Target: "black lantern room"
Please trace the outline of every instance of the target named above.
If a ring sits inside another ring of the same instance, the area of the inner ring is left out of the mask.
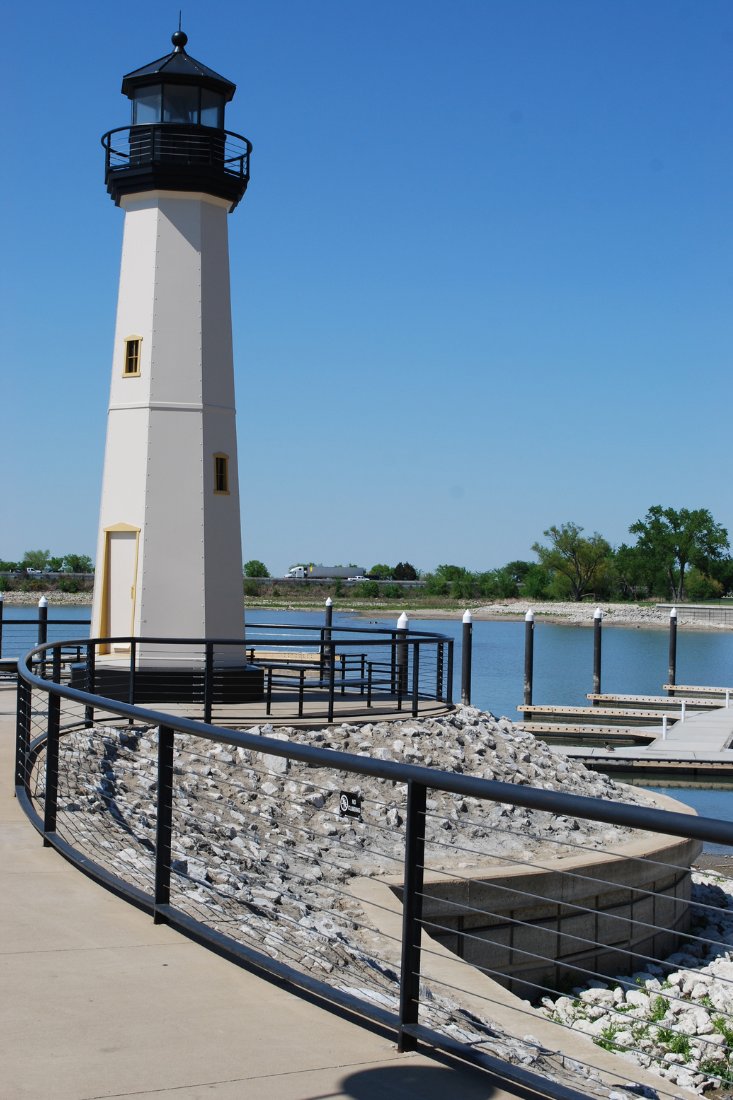
[[[248,184],[251,145],[248,139],[225,130],[225,106],[232,98],[236,89],[234,84],[186,53],[187,35],[180,30],[172,35],[173,52],[124,76],[121,90],[132,102],[131,126],[109,131],[102,139],[106,152],[105,180],[109,193],[118,205],[122,195],[157,189],[204,192],[227,199],[233,209],[242,197]]]

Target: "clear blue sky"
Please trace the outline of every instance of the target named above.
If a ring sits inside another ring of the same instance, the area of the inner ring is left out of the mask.
[[[651,504],[707,508],[733,533],[730,443],[733,253],[731,240],[733,7],[729,0],[373,0],[368,4],[328,0],[209,0],[183,7],[189,52],[238,84],[226,125],[254,141],[251,188],[230,221],[233,311],[245,558],[260,558],[277,574],[296,561],[371,564],[407,560],[424,570],[445,562],[482,570],[531,555],[531,545],[548,525],[571,520],[617,544]],[[4,477],[0,557],[15,558],[31,547],[94,554],[123,216],[104,192],[101,133],[128,122],[128,102],[119,92],[122,75],[168,52],[179,7],[133,0],[122,6],[41,1],[4,10],[4,162],[2,202],[4,353],[1,448]]]

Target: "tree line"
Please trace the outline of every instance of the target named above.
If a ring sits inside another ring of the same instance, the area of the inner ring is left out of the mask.
[[[516,598],[582,601],[587,596],[607,600],[635,600],[653,598],[676,601],[712,599],[733,591],[733,567],[727,530],[715,521],[708,509],[678,509],[653,505],[643,517],[630,525],[629,532],[636,540],[614,548],[598,531],[586,537],[583,528],[572,521],[544,530],[544,540],[531,546],[537,561],[515,560],[500,568],[484,572],[472,572],[460,566],[442,565],[424,576],[427,590],[435,594],[466,598],[508,599]]]
[[[74,573],[92,573],[94,569],[91,557],[73,553],[56,556],[51,555],[50,550],[27,550],[20,561],[12,561],[0,560],[0,573],[25,573],[29,572]]]
[[[582,600],[587,597],[621,601],[655,599],[676,601],[712,599],[733,591],[733,568],[728,533],[706,509],[677,509],[655,505],[649,508],[645,516],[630,525],[629,533],[635,540],[614,548],[598,531],[586,536],[582,527],[571,521],[544,530],[544,539],[531,546],[537,560],[516,560],[489,571],[472,571],[460,565],[441,564],[434,571],[421,573],[407,561],[393,566],[378,562],[367,572],[370,581],[423,580],[427,594],[465,600],[472,599]],[[254,560],[244,564],[244,577],[269,577],[265,563]],[[359,592],[365,596],[385,594],[375,583],[373,594],[363,584]]]

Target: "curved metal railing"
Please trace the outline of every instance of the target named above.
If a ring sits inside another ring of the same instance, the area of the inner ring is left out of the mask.
[[[20,804],[46,843],[114,892],[237,962],[395,1031],[401,1050],[425,1041],[518,1081],[541,1083],[544,1096],[587,1095],[582,1074],[578,1093],[553,1079],[555,1058],[534,1075],[505,1056],[493,1017],[507,949],[522,968],[522,997],[605,976],[603,953],[611,951],[613,965],[670,973],[680,964],[666,961],[672,928],[687,943],[725,946],[689,933],[689,862],[699,848],[690,838],[733,845],[733,824],[410,764],[405,741],[420,745],[420,723],[404,723],[399,761],[372,755],[352,725],[344,735],[358,752],[336,749],[326,727],[315,740],[272,736],[264,726],[238,731],[79,689],[68,682],[77,645],[100,646],[96,639],[41,645],[19,660],[16,791]],[[546,814],[661,834],[660,842],[632,847],[633,882],[613,854],[564,839],[555,841],[558,866],[547,853],[535,859],[525,851],[530,842],[547,844]],[[505,832],[514,839],[513,857],[500,856],[510,873],[506,886],[475,871],[483,851],[473,837]],[[447,968],[441,937],[453,937],[462,958],[486,947],[470,978]],[[606,939],[596,942],[577,927],[596,921],[604,890],[615,908],[603,916]],[[466,729],[449,716],[439,735],[454,737],[450,750],[466,743]],[[306,632],[315,656],[333,640]],[[272,635],[261,629],[246,646],[272,645]],[[368,876],[373,851],[379,856],[381,882]],[[527,939],[530,915],[548,912]],[[501,812],[487,824],[481,815],[494,804]],[[384,874],[403,906],[396,914]],[[514,807],[522,810],[513,827],[504,814]],[[628,1081],[628,1063],[620,1062],[616,1078]],[[514,916],[524,899],[527,919]],[[626,899],[624,914],[618,913],[620,891]],[[459,845],[445,843],[459,829]],[[486,1022],[476,1013],[483,1000]],[[477,922],[493,920],[488,932]]]
[[[116,175],[155,167],[168,168],[178,171],[213,171],[238,182],[244,191],[250,176],[251,143],[246,137],[232,132],[201,126],[162,123],[158,124],[119,127],[106,133],[100,138],[105,151],[105,178],[108,182]]]

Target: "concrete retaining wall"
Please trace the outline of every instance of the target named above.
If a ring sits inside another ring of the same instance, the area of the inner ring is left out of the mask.
[[[646,834],[616,854],[589,853],[553,860],[537,861],[532,868],[504,866],[466,868],[458,877],[453,871],[426,870],[423,917],[428,934],[468,963],[486,968],[488,975],[521,997],[536,1001],[545,989],[564,990],[583,984],[592,976],[625,974],[644,969],[645,958],[661,959],[673,952],[690,923],[691,865],[701,850],[701,842]],[[402,896],[399,884],[391,883],[397,895]]]

